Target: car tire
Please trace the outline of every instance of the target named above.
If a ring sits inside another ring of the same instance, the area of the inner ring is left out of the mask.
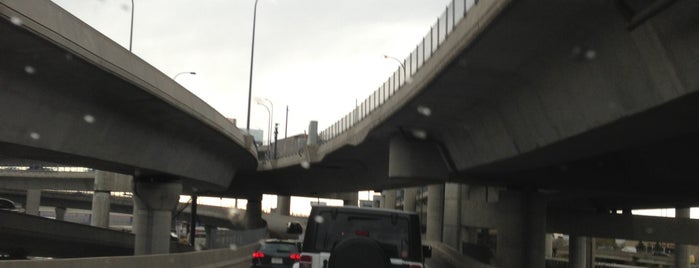
[[[340,241],[331,251],[328,266],[330,268],[354,268],[358,267],[373,268],[390,268],[390,260],[378,242],[370,238],[364,237],[352,237]]]

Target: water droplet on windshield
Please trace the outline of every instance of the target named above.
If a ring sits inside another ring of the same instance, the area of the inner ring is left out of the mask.
[[[418,113],[427,117],[429,117],[431,114],[431,109],[428,107],[420,105],[417,108]]]
[[[231,250],[236,251],[238,248],[236,244],[230,244],[229,246],[229,250],[230,248]]]
[[[30,138],[34,139],[35,140],[39,140],[40,138],[40,134],[36,132],[31,132],[30,134]]]
[[[13,24],[17,26],[21,26],[23,22],[21,21],[23,20],[18,17],[12,16],[10,19],[10,20]]]
[[[34,67],[30,66],[25,66],[24,69],[25,72],[29,74],[34,74],[36,71]]]
[[[324,219],[323,217],[318,215],[318,216],[315,217],[314,220],[316,223],[321,224],[323,223]]]
[[[585,58],[589,60],[595,59],[596,57],[596,51],[590,49],[585,52]]]
[[[427,132],[424,130],[418,129],[414,129],[413,131],[412,129],[412,134],[415,138],[423,140],[427,138]]]
[[[304,169],[309,169],[310,167],[310,163],[307,161],[303,161],[302,160],[301,165]]]
[[[95,122],[95,117],[89,114],[85,114],[83,118],[85,122],[86,122],[91,124]]]

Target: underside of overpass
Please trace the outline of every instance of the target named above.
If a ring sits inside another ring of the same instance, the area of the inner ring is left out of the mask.
[[[471,12],[476,20],[463,19],[440,48],[413,77],[413,82],[404,87],[366,119],[380,122],[360,122],[345,134],[310,149],[308,153],[271,163],[269,169],[255,174],[247,173],[235,181],[238,188],[249,189],[263,184],[276,193],[306,195],[329,191],[395,188],[448,181],[540,191],[568,201],[559,203],[587,207],[645,207],[697,205],[695,178],[699,176],[699,126],[693,122],[699,117],[699,80],[696,75],[699,65],[699,17],[699,2],[677,1],[659,8],[655,1],[515,1],[504,4],[494,1],[477,5]],[[417,111],[429,108],[429,116]],[[299,164],[305,161],[310,163],[308,168]]]

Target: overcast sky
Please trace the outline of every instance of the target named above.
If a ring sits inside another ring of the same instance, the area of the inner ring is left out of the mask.
[[[280,138],[284,137],[285,109],[289,105],[288,136],[303,133],[311,119],[319,121],[319,131],[324,129],[353,109],[357,98],[360,102],[381,85],[398,66],[396,61],[383,58],[384,53],[400,59],[407,57],[445,9],[448,0],[259,0],[257,15],[251,115],[251,128],[267,131],[268,114],[265,108],[255,103],[255,97],[266,98],[273,102],[274,122],[280,124]],[[176,80],[228,118],[236,118],[238,127],[245,129],[246,118],[254,0],[135,0],[133,42],[133,52],[170,77],[180,72],[194,71],[197,75],[180,75]],[[131,0],[52,0],[62,7],[126,48],[129,44]]]

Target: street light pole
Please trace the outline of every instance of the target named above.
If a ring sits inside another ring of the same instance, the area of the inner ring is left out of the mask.
[[[173,80],[177,80],[176,79],[179,75],[186,74],[196,75],[196,72],[179,72],[181,73],[177,73],[173,78]]]
[[[255,34],[256,12],[257,8],[258,0],[255,0],[254,7],[253,20],[252,41],[251,56],[250,65],[249,84],[248,105],[247,118],[247,122],[246,129],[249,134],[250,128],[250,116],[251,102],[252,84],[253,70],[254,50]]]
[[[135,7],[134,2],[134,0],[131,0],[131,17],[130,34],[129,47],[129,51],[132,51],[132,42],[133,30],[134,12]]]
[[[404,80],[407,80],[406,71],[404,64],[398,59],[397,58],[386,55],[384,55],[384,58],[391,59],[392,59],[399,63],[400,66],[403,72],[403,76]]]
[[[285,139],[287,138],[288,122],[288,118],[289,108],[287,104],[286,108],[286,112],[285,127]]]
[[[258,104],[266,108],[268,112],[268,133],[267,131],[268,137],[268,146],[271,146],[271,137],[270,133],[271,129],[271,113],[270,108],[261,101],[258,98],[257,104]]]
[[[268,125],[269,125],[268,127],[271,131],[272,126],[272,122],[274,122],[273,118],[274,112],[273,104],[272,101],[266,98],[264,98],[262,99],[268,102],[269,102],[270,106],[271,113],[270,114],[270,119]],[[268,133],[269,137],[270,141],[271,139],[271,133]]]

